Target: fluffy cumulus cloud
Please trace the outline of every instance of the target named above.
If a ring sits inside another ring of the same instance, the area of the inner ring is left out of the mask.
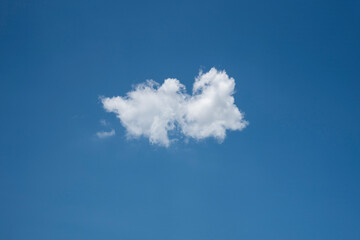
[[[209,72],[200,74],[195,80],[193,87],[192,95],[187,94],[185,86],[181,84],[179,80],[171,78],[165,80],[163,84],[161,85],[151,80],[139,85],[132,91],[128,92],[125,97],[118,96],[109,98],[105,97],[101,98],[102,103],[106,111],[115,113],[125,128],[130,137],[137,137],[144,136],[148,138],[151,143],[165,146],[169,146],[172,140],[168,138],[170,132],[174,132],[182,134],[186,137],[197,139],[201,139],[213,137],[222,142],[226,136],[226,130],[241,130],[246,127],[248,123],[244,119],[244,115],[239,110],[235,104],[233,95],[235,86],[235,80],[227,75],[225,71],[219,71],[213,68]]]

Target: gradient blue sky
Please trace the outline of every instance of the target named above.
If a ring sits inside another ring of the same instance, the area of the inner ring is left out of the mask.
[[[360,101],[359,97],[360,83],[360,1],[133,1],[4,1],[0,2],[0,239],[85,239],[180,240],[285,239],[360,239]],[[150,145],[146,139],[127,141],[124,129],[114,114],[105,113],[98,96],[124,95],[135,84],[151,79],[161,82],[168,77],[177,77],[190,90],[199,69],[208,70],[212,67],[223,69],[236,80],[235,101],[251,124],[241,132],[229,132],[222,145],[213,139],[177,143],[168,148]],[[99,140],[94,134],[112,128],[116,130],[116,136]],[[106,127],[99,123],[103,118],[111,125]]]

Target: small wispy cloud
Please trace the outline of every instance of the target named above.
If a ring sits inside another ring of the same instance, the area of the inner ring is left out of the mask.
[[[107,126],[108,124],[108,123],[105,119],[101,119],[100,122],[101,125],[103,126]]]
[[[96,133],[96,136],[101,139],[110,137],[115,135],[115,130],[110,130],[112,131],[101,131]]]
[[[128,92],[124,98],[119,96],[110,98],[105,97],[101,98],[103,106],[106,111],[115,113],[120,120],[122,124],[126,129],[129,136],[134,137],[144,136],[148,138],[151,143],[168,147],[173,140],[169,139],[168,133],[177,130],[178,133],[190,138],[201,139],[213,137],[222,142],[226,136],[226,130],[241,130],[247,126],[248,122],[244,120],[244,115],[237,107],[234,102],[234,96],[235,80],[227,75],[225,71],[219,71],[213,67],[209,72],[205,73],[200,72],[193,85],[192,95],[188,95],[184,86],[176,79],[169,78],[161,85],[154,81],[150,80],[145,83],[140,84],[132,91]]]

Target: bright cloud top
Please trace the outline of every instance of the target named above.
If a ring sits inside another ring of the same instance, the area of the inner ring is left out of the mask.
[[[244,120],[244,116],[234,103],[234,99],[233,95],[235,86],[235,80],[227,75],[225,71],[219,71],[213,68],[208,72],[199,74],[194,83],[192,95],[187,94],[185,87],[176,79],[169,78],[161,85],[154,81],[149,80],[145,83],[139,85],[125,97],[102,98],[101,100],[106,111],[115,113],[125,128],[130,137],[137,137],[144,136],[148,138],[151,143],[168,147],[171,141],[168,134],[170,132],[176,131],[184,135],[198,140],[210,137],[217,138],[220,142],[224,140],[226,136],[226,130],[241,130],[247,126],[248,122]]]

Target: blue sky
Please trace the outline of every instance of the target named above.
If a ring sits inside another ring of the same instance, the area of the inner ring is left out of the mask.
[[[358,1],[109,1],[6,1],[0,1],[0,107],[1,111],[0,140],[0,239],[175,239],[215,239],[360,239],[360,174],[359,79],[360,5]],[[193,81],[199,70],[208,71],[213,67],[223,71],[236,80],[234,97],[236,105],[250,123],[243,131],[229,131],[221,144],[213,138],[175,142],[168,147],[150,144],[147,138],[127,140],[125,129],[115,115],[105,111],[99,96],[124,96],[132,87],[150,78],[161,83],[167,78],[178,78],[191,94]],[[95,133],[113,130],[117,134],[100,140]]]

